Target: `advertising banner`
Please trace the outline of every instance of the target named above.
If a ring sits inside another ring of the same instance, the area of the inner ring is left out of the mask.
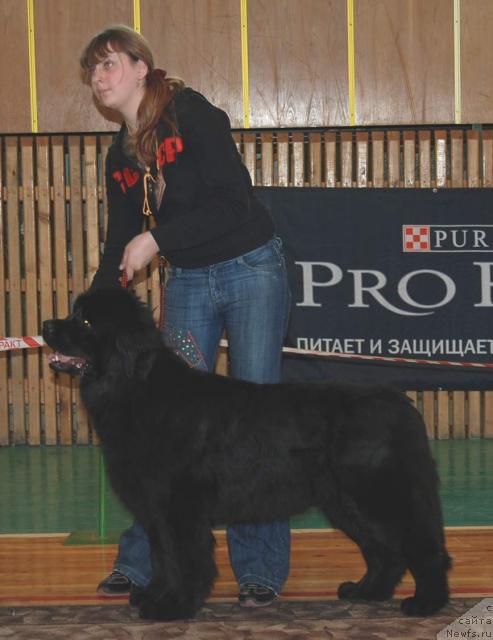
[[[304,356],[285,356],[285,380],[338,379],[360,382],[389,382],[404,389],[493,389],[493,353],[493,190],[487,189],[397,189],[256,188],[256,194],[270,209],[284,244],[292,293],[292,311],[286,345],[316,351],[371,356],[376,360],[341,359]],[[402,358],[415,360],[452,361],[461,365],[445,366],[399,363]],[[470,363],[487,365],[473,368]],[[394,361],[381,361],[380,356]]]

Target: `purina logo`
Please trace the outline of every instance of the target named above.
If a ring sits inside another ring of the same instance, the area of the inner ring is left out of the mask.
[[[403,249],[405,252],[426,251],[430,251],[430,226],[403,225]]]
[[[493,225],[475,225],[471,224],[453,225],[424,225],[408,224],[402,226],[403,240],[403,252],[493,252]]]

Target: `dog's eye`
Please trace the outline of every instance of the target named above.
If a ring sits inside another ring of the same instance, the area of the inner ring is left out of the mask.
[[[87,319],[83,319],[83,324],[87,327],[91,328],[91,324]]]

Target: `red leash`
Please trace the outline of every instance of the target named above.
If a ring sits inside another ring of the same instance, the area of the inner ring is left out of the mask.
[[[121,287],[125,289],[128,287],[128,277],[127,273],[125,269],[123,269],[120,277],[119,280]]]
[[[160,331],[164,331],[165,311],[165,277],[166,259],[162,256],[160,256],[159,263],[159,271],[160,293],[160,306],[159,327]],[[125,269],[123,269],[119,280],[121,287],[125,289],[128,288],[128,277],[127,273]]]

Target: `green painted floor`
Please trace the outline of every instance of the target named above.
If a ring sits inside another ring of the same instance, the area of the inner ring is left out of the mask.
[[[98,448],[88,447],[28,447],[0,448],[0,534],[35,533],[53,533],[83,531],[99,531],[99,475],[100,453]],[[479,440],[433,441],[431,445],[437,461],[442,484],[441,491],[446,526],[470,526],[493,525],[493,440]],[[106,495],[105,525],[108,530],[119,531],[129,524],[131,519],[108,489]],[[293,528],[322,528],[328,526],[326,520],[314,509],[291,520]]]

